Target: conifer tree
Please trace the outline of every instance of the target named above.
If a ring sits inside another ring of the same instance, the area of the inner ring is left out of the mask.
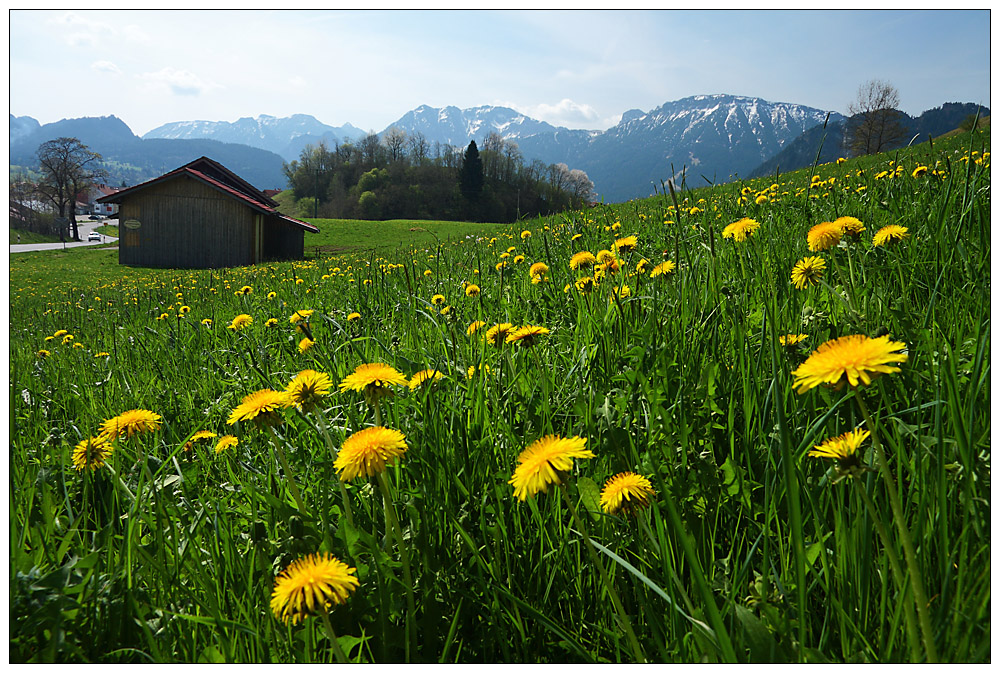
[[[471,201],[477,200],[482,193],[484,181],[482,162],[476,142],[472,140],[463,156],[463,162],[459,175],[460,189],[464,197]]]

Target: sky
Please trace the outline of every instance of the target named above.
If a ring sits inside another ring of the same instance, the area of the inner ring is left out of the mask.
[[[503,105],[557,126],[603,130],[615,125],[627,109],[648,111],[667,102],[699,94],[736,94],[845,113],[861,84],[873,78],[888,81],[900,91],[900,108],[913,116],[948,101],[990,104],[990,14],[989,10],[936,11],[622,10],[618,11],[280,10],[14,10],[9,11],[10,113],[48,123],[65,118],[116,115],[139,136],[167,122],[192,120],[233,121],[245,116],[308,114],[331,126],[351,125],[378,133],[416,107]]]

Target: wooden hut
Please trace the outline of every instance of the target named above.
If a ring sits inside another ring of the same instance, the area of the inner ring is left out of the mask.
[[[119,264],[138,266],[180,268],[213,268],[249,265],[261,262],[304,258],[304,232],[319,233],[313,225],[279,213],[275,201],[218,163],[206,157],[202,157],[160,177],[100,198],[98,202],[119,204]]]

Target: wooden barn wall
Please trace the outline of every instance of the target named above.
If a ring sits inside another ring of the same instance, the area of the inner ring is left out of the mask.
[[[230,197],[191,178],[182,176],[147,188],[122,202],[119,214],[119,263],[140,266],[182,268],[216,268],[246,265],[254,262],[254,211]],[[141,224],[136,230],[124,227],[126,220],[138,220]]]
[[[268,217],[264,219],[263,234],[263,261],[298,259],[302,259],[304,255],[304,231],[298,227],[274,217]]]

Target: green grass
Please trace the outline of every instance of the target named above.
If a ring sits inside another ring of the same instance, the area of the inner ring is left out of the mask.
[[[41,243],[60,242],[59,236],[51,236],[23,230],[14,229],[10,229],[10,244],[26,244]]]
[[[375,250],[383,252],[387,249],[421,246],[432,246],[437,243],[486,235],[510,226],[500,224],[442,221],[396,220],[378,221],[325,219],[305,218],[320,229],[320,234],[306,233],[305,245],[307,256]]]
[[[94,230],[104,235],[113,237],[117,238],[119,235],[118,230],[118,226],[108,225],[102,225]]]
[[[17,662],[333,662],[340,657],[362,662],[879,662],[989,662],[991,658],[990,176],[988,131],[787,175],[676,195],[612,205],[491,229],[441,235],[431,243],[409,240],[405,224],[345,253],[290,263],[205,271],[122,269],[111,252],[94,249],[15,255],[10,268],[10,660]],[[886,334],[905,345],[906,362],[856,391],[819,387],[799,393],[792,373],[822,343],[840,336]],[[355,568],[360,585],[345,603],[290,627],[275,618],[269,605],[276,577],[296,559],[326,551]],[[329,374],[334,390],[312,410],[285,409],[273,431],[227,420],[248,394],[282,388],[306,368]],[[548,434],[584,438],[594,458],[577,458],[549,489],[519,502],[510,483],[523,449]],[[355,432],[377,423],[403,432],[408,449],[380,480],[359,478],[340,484],[333,457]],[[116,440],[106,467],[75,471],[72,450],[110,419],[133,408],[162,415],[158,430]],[[336,386],[361,363],[389,364],[408,377],[431,368],[444,374],[433,386],[398,387],[374,408],[359,394]],[[578,293],[569,260],[575,252],[611,250],[617,238],[635,234],[638,243],[589,295]],[[648,477],[656,494],[636,516],[603,512],[599,493],[609,478],[626,470]],[[858,241],[818,253],[806,247],[809,227],[842,216],[858,217],[867,227]],[[807,456],[814,445],[863,425],[869,432],[846,479],[834,461]],[[531,347],[489,345],[479,335],[502,321],[551,330]],[[827,263],[820,283],[799,291],[789,282],[793,264],[814,254]],[[201,429],[238,436],[239,445],[216,456],[213,440],[184,446]],[[742,244],[722,237],[723,228],[746,216],[761,227]],[[910,236],[894,247],[873,246],[873,234],[886,225],[906,226]],[[305,308],[314,345],[303,353],[292,316]],[[676,261],[677,271],[655,278],[637,265]],[[533,284],[527,269],[542,261],[548,281]],[[240,332],[225,327],[242,313],[254,321]],[[807,334],[799,346],[781,347],[778,336]]]

